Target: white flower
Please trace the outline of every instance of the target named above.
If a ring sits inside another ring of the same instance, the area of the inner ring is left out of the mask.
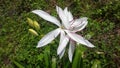
[[[68,56],[71,63],[73,55],[75,48],[75,44],[76,42],[87,46],[90,47],[94,47],[94,45],[92,44],[87,40],[81,36],[75,33],[78,31],[80,31],[84,29],[88,22],[86,17],[81,18],[77,19],[74,20],[72,15],[70,11],[68,11],[67,6],[63,11],[60,7],[56,6],[56,9],[58,14],[60,18],[62,23],[60,23],[60,21],[54,17],[45,12],[41,10],[37,10],[31,11],[34,13],[38,15],[44,19],[58,26],[58,28],[50,32],[41,39],[38,43],[37,47],[41,47],[46,45],[56,38],[60,33],[60,42],[57,50],[57,54],[58,54],[60,58],[62,58],[64,54],[65,50],[66,47],[69,42],[69,47]]]

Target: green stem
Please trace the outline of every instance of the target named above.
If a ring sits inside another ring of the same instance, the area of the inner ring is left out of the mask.
[[[72,68],[83,68],[82,55],[83,51],[81,50],[80,45],[78,45],[75,52],[75,56],[72,64]]]

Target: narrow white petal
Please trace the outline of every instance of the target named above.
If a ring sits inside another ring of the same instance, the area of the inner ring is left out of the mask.
[[[57,13],[58,13],[59,7],[57,5],[56,8]]]
[[[67,6],[64,10],[64,12],[69,21],[69,22],[73,20],[73,17],[70,11],[69,12]]]
[[[56,6],[56,9],[59,16],[62,21],[62,25],[63,24],[65,28],[69,28],[70,26],[69,21],[67,17],[64,12],[60,7]]]
[[[38,43],[37,47],[41,47],[46,45],[56,38],[59,34],[60,33],[60,29],[59,28],[50,32],[41,39]]]
[[[35,11],[31,11],[34,13],[46,20],[57,25],[58,26],[60,26],[60,22],[54,17],[45,12],[41,10],[33,10]]]
[[[61,43],[65,36],[65,32],[61,29],[60,34],[60,43]]]
[[[87,17],[83,17],[83,18],[76,19],[72,25],[72,26],[76,26],[81,25],[81,24],[83,21],[87,21],[88,18]]]
[[[88,47],[95,47],[93,44],[88,41],[89,40],[84,39],[85,41],[88,45]]]
[[[65,48],[59,55],[60,60],[64,55],[65,51]]]
[[[88,22],[82,22],[80,26],[76,27],[73,28],[74,33],[75,32],[83,30],[86,26]]]
[[[81,36],[77,34],[72,32],[66,31],[66,32],[70,38],[79,43],[85,45],[89,47],[94,47],[94,45],[93,45]]]
[[[69,21],[72,21],[73,20],[73,16],[71,12],[69,10],[68,17]]]
[[[58,55],[61,54],[61,53],[65,48],[66,47],[68,42],[69,42],[69,38],[65,36],[64,35],[63,39],[60,44],[57,50],[57,53]]]
[[[70,41],[69,49],[68,54],[68,55],[70,62],[72,62],[72,58],[74,53],[75,47],[75,42],[74,41]]]
[[[73,29],[73,31],[78,31],[83,30],[86,26],[88,22],[86,17],[82,17],[84,18],[76,19],[72,25]]]
[[[81,38],[81,36],[69,31],[66,31],[66,32],[70,38],[77,42],[82,44],[85,45],[86,45],[86,43],[83,38],[82,36]]]
[[[67,6],[64,10],[65,15],[67,16],[68,14],[68,10]]]
[[[60,39],[59,46],[60,48],[60,42],[61,44],[65,36],[65,32],[61,29],[60,35]],[[65,50],[65,48],[59,55],[60,59],[63,57]]]

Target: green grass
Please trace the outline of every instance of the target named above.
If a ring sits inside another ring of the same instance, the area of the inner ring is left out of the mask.
[[[81,67],[86,68],[119,68],[120,66],[120,1],[118,0],[85,0],[63,0],[65,1],[59,0],[34,0],[36,1],[30,0],[0,0],[0,67],[3,68],[49,68],[49,67],[53,68],[57,67],[58,68],[70,68],[75,63],[70,63],[68,59],[67,52],[65,53],[64,57],[60,60],[57,55],[57,53],[56,53],[59,41],[59,38],[55,39],[53,42],[42,48],[36,48],[37,42],[47,33],[57,27],[54,25],[44,20],[31,12],[32,10],[39,9],[43,10],[51,14],[52,15],[57,17],[57,12],[56,14],[55,6],[57,5],[63,8],[67,6],[74,16],[74,18],[84,17],[88,17],[89,19],[88,20],[89,22],[87,26],[83,31],[79,32],[80,33],[84,36],[90,35],[91,36],[90,40],[96,47],[91,49],[83,46],[82,48],[85,48],[83,56],[81,59],[82,60],[79,65],[84,65]],[[40,25],[40,29],[38,32],[39,36],[35,36],[28,32],[28,29],[31,28],[27,23],[27,19],[28,17],[32,19],[33,20],[37,20]],[[103,52],[99,55],[98,52]],[[97,65],[98,67],[95,66]]]

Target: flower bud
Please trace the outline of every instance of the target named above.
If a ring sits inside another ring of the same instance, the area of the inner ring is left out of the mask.
[[[28,24],[32,27],[34,27],[33,20],[29,18],[27,18]]]
[[[33,23],[36,30],[39,30],[40,28],[40,26],[37,21],[34,21]]]
[[[31,29],[29,29],[29,32],[34,35],[37,36],[38,36],[38,34],[35,30]]]

